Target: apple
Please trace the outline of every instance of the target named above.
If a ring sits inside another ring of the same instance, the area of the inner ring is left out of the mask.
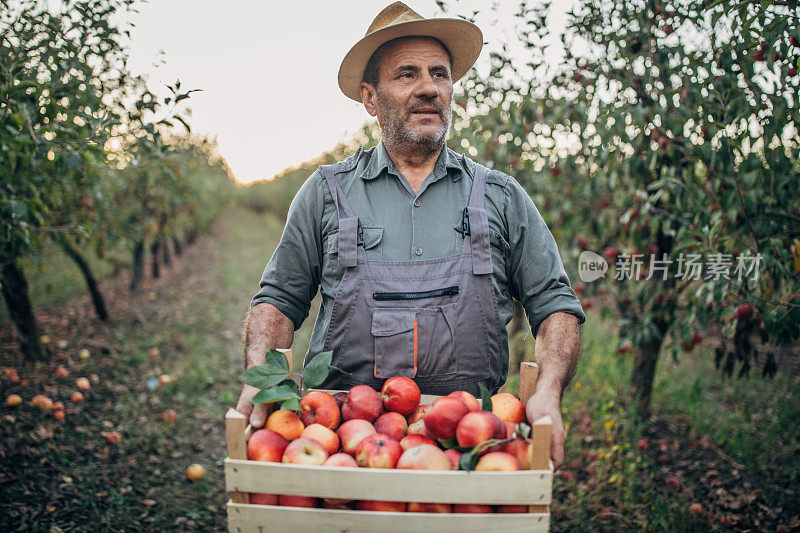
[[[423,444],[410,448],[404,451],[397,462],[396,468],[401,469],[430,470],[451,470],[452,466],[451,462],[447,455],[440,449],[434,445]]]
[[[305,395],[300,402],[300,418],[305,426],[309,426],[313,424],[320,424],[334,431],[338,427],[340,419],[340,410],[334,397],[327,393],[322,391],[312,391]]]
[[[155,347],[154,347],[150,349],[149,352],[150,357],[155,358],[159,357],[160,353],[160,352],[159,348]]]
[[[432,439],[432,437],[426,428],[424,420],[420,420],[408,426],[407,431],[406,430],[407,435],[419,435],[427,437]]]
[[[195,482],[203,478],[205,473],[205,470],[203,466],[199,464],[190,464],[186,469],[185,473],[187,478],[191,481]]]
[[[281,462],[285,463],[315,465],[322,465],[328,457],[328,454],[320,443],[308,438],[300,437],[288,443],[282,457]]]
[[[316,498],[307,496],[289,495],[280,495],[278,498],[278,505],[281,506],[301,507],[308,508],[317,508],[317,503]]]
[[[372,423],[382,412],[383,406],[380,394],[372,388],[366,385],[358,385],[350,389],[341,410],[344,420],[362,419]]]
[[[452,513],[452,505],[444,503],[431,503],[409,502],[407,506],[407,512],[436,513]]]
[[[443,451],[450,461],[452,466],[452,470],[460,470],[460,464],[461,454],[458,450],[454,449],[448,449]]]
[[[513,395],[509,393],[498,393],[491,397],[492,407],[492,413],[504,422],[510,422],[514,424],[525,422],[526,418],[525,409],[521,401]]]
[[[408,426],[407,422],[404,416],[397,412],[388,412],[381,415],[376,421],[374,425],[377,432],[388,435],[394,439],[399,441],[404,437]]]
[[[361,419],[354,419],[346,421],[338,428],[337,433],[341,442],[342,450],[350,455],[354,455],[359,444],[365,437],[376,433],[374,426],[368,421]]]
[[[322,508],[329,509],[352,510],[351,500],[337,501],[339,499],[331,498],[323,498]]]
[[[55,419],[60,421],[65,419],[65,412],[62,410],[55,410],[53,414],[53,415]]]
[[[491,505],[483,504],[453,504],[453,513],[481,513],[481,514],[493,512]]]
[[[52,405],[50,409],[54,411],[64,410],[65,408],[64,404],[59,401],[55,401]]]
[[[89,358],[90,357],[90,353],[88,349],[84,348],[80,350],[79,350],[78,354],[79,358],[84,360]]]
[[[392,412],[396,412],[404,416],[409,414],[418,407],[421,396],[420,390],[416,383],[411,378],[396,376],[388,379],[384,384],[381,391],[381,399],[386,410]]]
[[[359,444],[356,450],[355,458],[359,467],[378,468],[385,468],[390,469],[395,467],[399,458],[402,454],[403,450],[398,441],[382,433],[375,433],[364,438]]]
[[[5,405],[8,407],[16,407],[22,404],[22,397],[16,394],[10,394],[6,399]]]
[[[528,513],[528,506],[521,504],[510,504],[508,505],[499,505],[495,506],[496,508],[496,512],[501,513]]]
[[[455,398],[463,402],[470,412],[474,412],[481,411],[481,406],[477,399],[470,393],[466,391],[455,391],[447,395],[449,397]]]
[[[520,469],[527,470],[532,469],[533,455],[533,445],[531,439],[515,439],[505,445],[504,451],[517,459],[520,465]]]
[[[250,504],[267,505],[277,505],[278,500],[278,496],[274,494],[260,493],[250,493],[249,502]]]
[[[160,385],[166,385],[172,382],[173,381],[172,377],[168,374],[163,374],[159,376],[158,380]]]
[[[337,405],[340,410],[344,403],[346,399],[348,394],[347,391],[342,391],[335,393],[333,396],[337,403]]]
[[[429,405],[420,405],[414,410],[406,417],[409,425],[410,425],[418,421],[423,419],[425,415],[431,406]]]
[[[285,438],[290,441],[299,437],[304,429],[303,423],[293,411],[282,409],[272,412],[268,418],[264,427],[279,433]]]
[[[430,436],[435,439],[450,439],[454,437],[457,425],[463,416],[467,414],[469,411],[465,404],[460,400],[449,397],[440,397],[435,400],[424,417],[425,428]]]
[[[247,443],[247,456],[249,460],[273,462],[280,462],[289,443],[289,441],[280,434],[272,430],[266,429],[260,429],[252,433]]]
[[[79,404],[84,401],[84,397],[82,393],[77,391],[73,392],[70,398],[71,401],[76,404]]]
[[[76,380],[76,384],[79,390],[86,390],[90,388],[91,386],[89,380],[85,377],[81,377]]]
[[[121,435],[117,431],[107,432],[100,433],[105,439],[108,444],[115,444],[121,440]]]
[[[177,415],[175,411],[171,409],[170,409],[166,411],[164,411],[161,415],[161,417],[164,422],[171,423],[175,423],[177,419]]]
[[[475,468],[476,471],[516,471],[521,469],[520,463],[517,458],[510,454],[505,452],[491,452],[481,457]]]
[[[34,406],[39,408],[44,411],[49,411],[53,407],[53,402],[50,398],[46,396],[41,394],[37,394],[32,398],[31,403]]]
[[[352,456],[345,453],[337,453],[330,456],[323,464],[323,466],[338,467],[358,467],[358,464]],[[325,508],[346,508],[344,506],[353,500],[334,498],[325,498],[323,501]]]
[[[505,438],[506,432],[506,428],[503,422],[496,416],[492,413],[484,411],[470,412],[461,418],[456,428],[455,436],[460,447],[474,447],[481,443],[491,439],[500,439]]]
[[[705,513],[701,504],[696,502],[689,505],[688,509],[690,513],[697,517],[702,517],[706,514]]]
[[[63,366],[58,366],[55,373],[57,377],[61,378],[65,378],[69,376],[69,371]]]
[[[747,302],[736,307],[734,311],[734,318],[739,319],[746,319],[752,317],[754,313],[753,308]]]
[[[373,511],[396,512],[405,512],[407,506],[406,502],[393,502],[387,501],[365,500],[359,500],[356,505],[356,509],[364,511]]]
[[[516,434],[516,424],[514,424],[510,422],[503,422],[504,425],[506,429],[506,433],[505,438],[511,438],[515,436]]]
[[[691,335],[692,342],[695,344],[699,344],[703,340],[703,336],[701,333],[697,332],[693,332]]]
[[[399,442],[404,451],[410,448],[423,444],[436,445],[436,442],[432,439],[424,435],[420,434],[411,434],[402,438]]]
[[[301,437],[309,438],[314,440],[321,444],[325,450],[329,455],[334,454],[339,450],[340,440],[338,436],[334,431],[323,425],[318,423],[314,423],[306,427],[301,433]]]

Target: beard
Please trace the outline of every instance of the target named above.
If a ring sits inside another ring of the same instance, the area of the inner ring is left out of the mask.
[[[448,107],[444,107],[437,101],[420,101],[406,109],[395,107],[378,89],[376,102],[382,113],[383,120],[379,122],[384,143],[402,151],[410,150],[423,155],[431,155],[441,150],[444,145],[452,120],[452,110]],[[428,133],[422,133],[412,129],[409,122],[413,111],[422,107],[433,107],[439,110],[442,120],[439,126],[435,131]]]

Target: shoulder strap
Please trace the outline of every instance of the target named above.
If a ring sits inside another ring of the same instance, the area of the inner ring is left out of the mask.
[[[488,218],[484,206],[486,176],[488,169],[484,166],[477,163],[470,194],[469,202],[466,208],[466,217],[468,221],[470,243],[473,263],[473,273],[477,275],[493,273],[493,264],[491,259]]]
[[[353,212],[337,180],[336,181],[331,165],[320,166],[320,170],[325,178],[336,206],[339,224],[338,241],[338,265],[344,268],[357,266],[357,248],[359,244],[361,227],[359,220]]]

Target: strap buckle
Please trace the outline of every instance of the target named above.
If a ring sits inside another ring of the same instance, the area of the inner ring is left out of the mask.
[[[463,211],[461,224],[462,226],[462,232],[463,236],[471,235],[470,228],[469,218],[468,213],[468,209],[466,206]]]
[[[363,247],[365,245],[364,240],[363,233],[363,229],[361,225],[359,220],[357,232],[357,246],[361,246]]]

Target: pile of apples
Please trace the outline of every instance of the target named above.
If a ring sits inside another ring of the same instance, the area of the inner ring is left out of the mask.
[[[392,468],[422,470],[460,470],[461,455],[492,439],[514,439],[509,442],[482,446],[474,471],[512,471],[531,468],[533,449],[532,440],[515,435],[516,425],[526,420],[525,409],[521,401],[507,392],[492,396],[492,412],[483,411],[478,400],[467,391],[458,391],[436,399],[431,405],[420,405],[421,393],[415,382],[408,377],[392,377],[385,382],[380,393],[364,384],[333,395],[320,391],[312,391],[301,399],[299,414],[288,410],[277,410],[268,417],[265,427],[252,433],[247,445],[248,460],[340,467]],[[257,504],[383,511],[484,513],[491,512],[527,512],[526,505],[493,505],[371,501],[250,493],[250,503]]]

